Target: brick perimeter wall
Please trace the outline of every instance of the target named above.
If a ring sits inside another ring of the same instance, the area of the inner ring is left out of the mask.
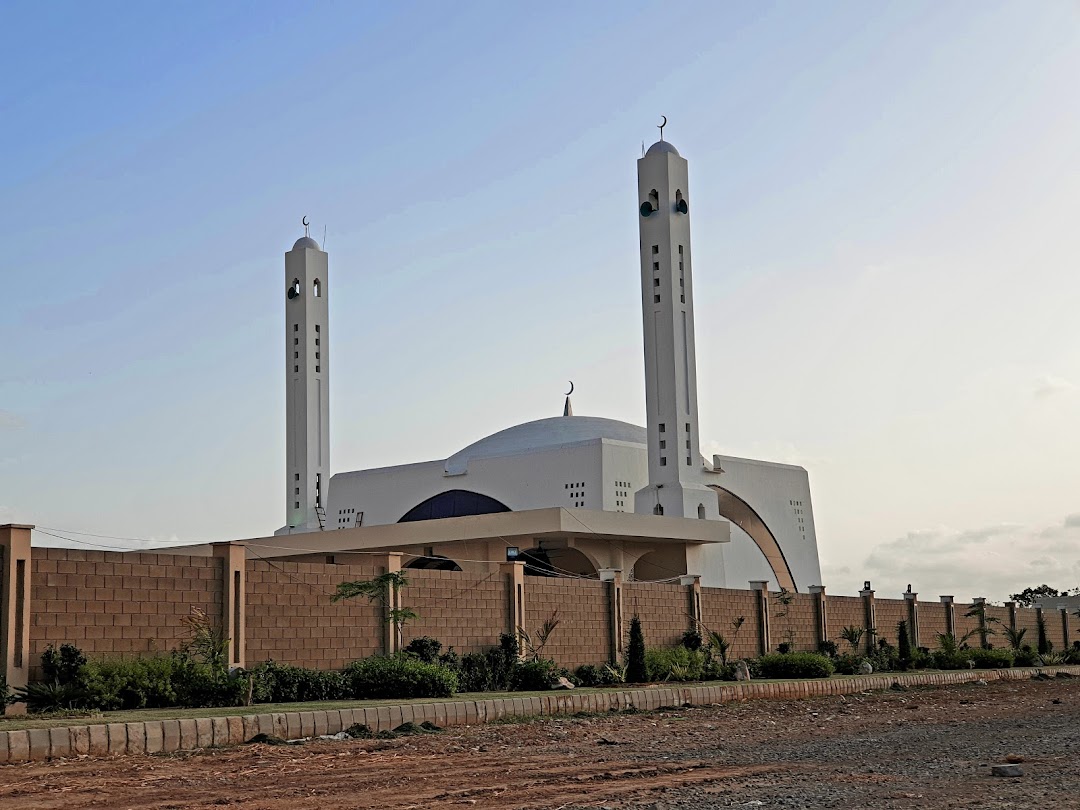
[[[790,604],[785,605],[779,599],[777,594],[771,593],[770,598],[771,632],[773,650],[781,643],[793,643],[793,649],[797,651],[817,651],[816,628],[816,596],[809,594],[790,594]]]
[[[639,616],[647,648],[679,646],[684,632],[690,627],[689,607],[689,596],[687,588],[677,584],[628,582],[623,585],[622,592],[623,596],[624,630],[627,636],[623,644],[628,644],[629,622],[634,615]]]
[[[557,609],[560,623],[543,652],[562,666],[572,669],[583,664],[602,664],[608,662],[610,645],[610,614],[608,584],[589,580],[569,580],[527,576],[525,580],[525,629],[532,635]]]
[[[31,626],[30,637],[31,679],[40,678],[39,658],[49,644],[74,643],[89,655],[142,654],[173,649],[189,635],[181,620],[199,607],[219,626],[222,609],[221,561],[214,558],[131,552],[111,552],[36,548],[31,558]]]
[[[920,646],[927,647],[932,651],[938,649],[937,635],[946,633],[946,606],[939,602],[921,603],[919,607],[920,627]]]
[[[341,669],[352,661],[380,652],[383,627],[378,607],[362,596],[332,604],[331,596],[340,582],[369,580],[380,572],[370,566],[248,561],[246,583],[247,658],[249,665],[271,659],[281,663],[324,669]]]
[[[860,597],[828,596],[829,640],[835,643],[841,652],[851,652],[851,645],[841,637],[843,629],[848,626],[866,629],[865,601]],[[865,651],[867,640],[865,632],[860,642],[859,652]]]
[[[451,646],[460,654],[483,651],[498,644],[499,633],[510,631],[509,587],[505,574],[497,570],[485,574],[427,570],[411,570],[407,572],[409,585],[401,593],[402,606],[414,609],[420,618],[406,623],[403,634],[405,643],[415,637],[430,636],[442,642],[444,651]]]
[[[996,648],[1009,648],[1010,646],[1008,639],[1004,631],[1009,627],[1009,615],[1008,608],[1004,607],[987,606],[986,613],[989,629],[994,633],[988,636],[988,641]],[[996,619],[996,622],[990,622],[989,619]]]
[[[728,659],[756,657],[759,653],[760,637],[758,626],[757,603],[757,594],[752,591],[744,590],[702,587],[702,623],[710,630],[724,636],[732,644]],[[745,621],[737,633],[731,622],[739,617],[744,617]]]
[[[898,646],[898,624],[902,621],[909,622],[907,604],[905,600],[875,599],[875,605],[877,638],[884,638],[890,645]]]
[[[980,638],[977,632],[979,624],[978,616],[966,616],[965,614],[972,610],[974,605],[970,603],[955,603],[955,635],[958,641],[964,638],[965,634],[971,633],[966,642],[970,647],[978,647],[980,643]]]

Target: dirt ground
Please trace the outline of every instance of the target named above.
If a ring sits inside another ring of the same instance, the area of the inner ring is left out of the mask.
[[[391,740],[316,742],[284,746],[254,745],[184,754],[71,760],[0,767],[0,808],[231,808],[281,810],[356,808],[652,808],[1000,808],[1078,808],[1080,799],[1080,679],[1037,682],[1008,682],[790,701],[764,701],[646,713],[543,720],[475,727]],[[992,777],[989,769],[1011,755],[1022,758],[1023,778]]]

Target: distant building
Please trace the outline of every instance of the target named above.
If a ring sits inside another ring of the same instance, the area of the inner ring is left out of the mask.
[[[335,474],[329,479],[328,393],[329,389],[328,256],[310,236],[302,237],[286,255],[285,350],[287,419],[286,526],[276,533],[293,535],[289,553],[387,549],[408,552],[412,567],[450,567],[505,559],[506,547],[520,548],[532,573],[557,572],[596,577],[601,569],[618,568],[629,578],[656,580],[697,573],[705,586],[745,587],[750,580],[769,580],[773,587],[804,592],[821,581],[808,475],[802,467],[725,456],[701,457],[698,420],[688,164],[671,144],[661,139],[638,162],[638,208],[647,414],[645,427],[598,417],[574,416],[568,395],[563,415],[517,425],[486,436],[446,459]]]

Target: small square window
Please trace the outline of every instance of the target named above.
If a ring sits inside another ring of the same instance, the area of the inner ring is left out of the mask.
[[[681,256],[683,253],[683,247],[684,246],[680,245],[678,247],[678,252]]]
[[[318,359],[320,358],[320,354],[317,350],[315,353],[315,358]]]
[[[691,427],[690,423],[685,423],[685,428],[687,433],[689,433],[691,429]]]
[[[654,287],[659,287],[660,283],[660,282],[659,278],[654,278]]]
[[[691,458],[689,455],[686,459],[686,462],[687,466],[691,466],[692,464]]]
[[[320,345],[320,340],[319,338],[315,338],[315,345],[318,346]]]
[[[660,460],[660,466],[666,466],[666,457],[661,457]]]
[[[298,330],[298,324],[294,324],[294,332],[297,332]]]
[[[315,325],[315,329],[316,333],[320,332],[320,325]]]
[[[315,369],[318,374],[321,370],[320,366],[317,365]]]
[[[687,449],[691,449],[691,441],[692,440],[688,439],[686,441],[686,447]]]
[[[658,254],[659,250],[659,246],[657,245],[653,245],[652,248],[652,254],[654,255]]]
[[[298,355],[299,356],[297,351],[294,351],[294,359],[298,359]]]
[[[294,508],[298,509],[300,508],[300,504],[299,502],[295,502],[294,504]]]
[[[665,423],[660,423],[659,426],[659,432],[662,433],[666,432],[666,427]]]
[[[660,295],[656,294],[655,296],[654,294],[654,303],[660,303],[661,297],[660,299]]]
[[[294,365],[294,373],[298,372],[299,370],[298,365]]]
[[[659,444],[659,448],[662,449],[666,449],[666,440],[660,440]]]
[[[298,342],[299,344],[298,338],[294,338],[294,345],[298,345]]]
[[[659,262],[654,262],[653,265],[653,269],[654,273],[658,273],[660,271],[660,267]]]
[[[294,491],[294,494],[299,495],[300,493],[299,487],[296,487]]]
[[[681,303],[685,303],[685,295],[683,294],[684,295],[680,295]]]

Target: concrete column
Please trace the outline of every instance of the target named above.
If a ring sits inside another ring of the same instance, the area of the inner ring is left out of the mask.
[[[749,581],[750,588],[757,593],[758,613],[758,623],[760,643],[759,654],[764,655],[772,651],[769,602],[768,581]]]
[[[978,621],[977,631],[980,639],[980,647],[985,650],[988,646],[988,629],[985,610],[986,610],[986,597],[975,597],[972,602]]]
[[[1069,612],[1068,607],[1064,605],[1059,605],[1061,617],[1061,624],[1063,643],[1063,650],[1067,651],[1071,648]]]
[[[242,543],[224,542],[213,544],[214,556],[222,560],[222,585],[223,589],[222,612],[222,635],[229,643],[227,653],[230,668],[242,668],[246,666],[246,548]]]
[[[829,640],[828,635],[828,620],[826,591],[825,586],[819,585],[809,586],[809,593],[815,596],[815,640],[819,648],[822,643]]]
[[[31,525],[7,524],[0,526],[0,632],[0,670],[5,676],[9,688],[27,686],[30,661],[30,616],[31,550]],[[0,711],[8,715],[26,714],[25,702],[1,707]]]
[[[907,603],[908,629],[908,634],[913,650],[917,650],[921,645],[921,639],[919,623],[919,606],[917,597],[917,593],[908,591],[902,594]]]
[[[688,613],[690,629],[700,631],[702,619],[701,592],[700,575],[685,575],[680,577],[680,585],[687,587],[688,609]]]
[[[395,593],[394,589],[390,587],[388,594],[387,612],[382,616],[383,623],[382,646],[385,655],[393,655],[399,651],[399,642],[395,623],[391,619],[390,611],[400,609],[402,604],[400,592]],[[403,556],[401,552],[389,552],[383,557],[375,557],[376,567],[382,569],[382,573],[399,573],[401,569],[401,560]]]
[[[1045,627],[1045,618],[1044,609],[1040,606],[1035,606],[1036,620],[1036,635],[1032,642],[1031,646],[1039,652],[1038,629],[1040,626],[1044,627],[1046,638],[1048,642],[1053,641],[1050,637],[1051,630]]]
[[[876,640],[878,631],[876,617],[875,591],[865,589],[860,591],[859,595],[864,600],[864,611],[866,626],[866,631],[865,635],[866,643],[866,650],[868,654],[873,654],[875,651]]]
[[[617,665],[622,661],[624,650],[624,636],[622,578],[620,569],[600,569],[598,573],[601,581],[608,583],[609,590],[610,644],[609,650],[611,663]]]
[[[945,607],[945,615],[946,633],[956,637],[956,631],[954,597],[950,595],[943,595],[939,597],[940,601]]]
[[[505,562],[500,564],[501,571],[507,584],[509,601],[508,632],[518,639],[519,645],[521,640],[520,635],[526,619],[525,604],[524,562]]]
[[[1017,629],[1017,605],[1015,601],[1004,602],[1008,612],[1008,625],[1011,630],[1015,632]]]

